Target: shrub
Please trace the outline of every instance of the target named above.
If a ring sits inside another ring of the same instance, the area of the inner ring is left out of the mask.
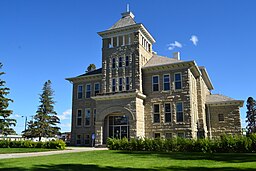
[[[253,134],[247,137],[243,136],[237,136],[224,135],[219,138],[213,139],[196,139],[198,140],[192,139],[177,138],[169,139],[151,139],[147,138],[143,139],[142,138],[136,139],[132,139],[128,140],[127,138],[121,139],[114,139],[108,138],[107,143],[107,147],[111,150],[122,150],[141,151],[145,151],[168,152],[190,152],[217,153],[230,153],[239,152],[243,153],[248,152],[256,152],[256,134]]]
[[[0,148],[40,148],[57,149],[65,149],[66,145],[64,141],[60,140],[45,142],[34,142],[30,140],[19,141],[1,140],[0,141]]]

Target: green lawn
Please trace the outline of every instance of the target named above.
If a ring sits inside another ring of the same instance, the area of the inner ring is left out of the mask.
[[[140,171],[155,170],[153,171],[162,170],[186,171],[190,170],[197,171],[205,170],[210,171],[225,171],[238,170],[249,171],[256,170],[256,154],[215,154],[189,153],[165,153],[131,152],[111,151],[92,151],[90,152],[71,153],[48,156],[28,158],[10,159],[4,159],[0,160],[0,171],[6,170],[11,171],[27,171],[29,170],[34,171],[38,170],[43,171],[78,171],[82,170],[91,171],[132,171],[136,170]]]
[[[55,149],[45,149],[41,148],[43,149],[39,148],[0,148],[0,154],[15,153],[22,153],[37,152],[50,151],[57,150]]]

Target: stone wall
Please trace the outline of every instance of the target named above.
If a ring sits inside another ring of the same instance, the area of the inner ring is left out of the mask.
[[[240,113],[239,106],[237,105],[226,105],[228,104],[223,105],[219,104],[220,105],[207,105],[207,109],[210,114],[211,133],[213,138],[216,137],[220,136],[223,134],[231,134],[229,135],[241,134],[241,128]],[[223,114],[224,116],[224,121],[219,121],[219,114]]]
[[[163,69],[157,68],[150,71],[143,71],[143,89],[146,96],[145,103],[145,136],[150,138],[154,137],[154,133],[160,133],[161,137],[165,137],[166,133],[172,133],[173,136],[175,136],[179,133],[184,133],[186,138],[194,138],[196,134],[192,134],[191,124],[190,89],[190,81],[188,75],[188,68],[183,68],[169,69],[167,70]],[[176,121],[176,102],[182,102],[183,106],[184,122],[178,123]],[[171,123],[165,123],[164,112],[164,103],[170,103],[171,105],[172,120]],[[181,72],[182,74],[182,90],[174,90],[174,73]],[[163,74],[170,74],[171,80],[171,91],[163,91]],[[153,123],[153,104],[160,104],[160,123]],[[157,92],[152,92],[152,75],[159,75],[159,86],[160,90]],[[154,71],[157,70],[157,72]]]

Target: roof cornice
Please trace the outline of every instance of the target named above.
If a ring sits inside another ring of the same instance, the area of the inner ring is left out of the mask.
[[[206,102],[206,105],[211,106],[221,106],[234,105],[238,105],[239,107],[243,107],[244,101],[242,100],[229,100],[231,101],[227,101],[213,102]]]
[[[98,32],[98,36],[99,35],[104,38],[106,38],[113,34],[122,33],[120,32],[129,31],[137,31],[141,30],[144,35],[145,33],[145,36],[150,40],[152,44],[156,42],[155,40],[144,26],[142,23],[138,23],[136,24],[135,24],[123,27],[113,29],[104,31]]]
[[[205,67],[200,67],[200,68],[202,72],[200,73],[202,73],[202,77],[205,82],[205,83],[209,89],[209,90],[213,90],[214,88],[211,81],[209,76]]]
[[[96,74],[92,75],[88,75],[75,77],[67,78],[64,79],[67,80],[71,82],[77,82],[82,81],[86,79],[88,80],[92,80],[101,79],[102,75],[103,74]]]

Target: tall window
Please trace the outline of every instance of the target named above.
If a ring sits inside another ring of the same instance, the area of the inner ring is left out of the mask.
[[[100,91],[100,84],[99,83],[95,83],[94,86],[94,91],[95,97]]]
[[[185,138],[185,133],[183,132],[178,132],[177,135],[177,137],[181,138]]]
[[[94,124],[95,126],[96,118],[96,109],[94,109],[93,114]]]
[[[170,90],[170,75],[169,74],[165,74],[164,76],[163,74],[163,90],[166,91]]]
[[[77,135],[76,140],[76,144],[80,145],[81,143],[81,135]]]
[[[224,121],[224,115],[222,114],[218,114],[218,120],[220,121]]]
[[[160,137],[160,133],[154,133],[154,137],[155,139],[159,139]]]
[[[166,133],[165,136],[166,139],[171,139],[172,137],[172,133]]]
[[[90,109],[85,109],[85,125],[90,125],[90,113],[91,115]]]
[[[86,98],[90,98],[91,96],[91,84],[87,84],[86,87]]]
[[[121,78],[119,78],[119,91],[122,91],[123,79]]]
[[[182,82],[181,73],[175,73],[174,80],[175,78],[175,89],[177,90],[182,88]]]
[[[112,68],[115,68],[116,67],[116,63],[114,62],[116,62],[115,58],[112,58]]]
[[[129,66],[129,56],[126,56],[125,65],[125,66]]]
[[[77,92],[77,97],[78,99],[82,99],[83,95],[83,86],[82,85],[78,85]]]
[[[166,103],[164,106],[165,114],[165,121],[166,123],[171,122],[171,107],[170,103]]]
[[[122,67],[123,58],[121,57],[119,57],[119,67]]]
[[[77,110],[77,117],[76,124],[77,126],[81,126],[82,124],[82,110]]]
[[[112,79],[112,92],[115,92],[116,86],[116,80],[114,79]]]
[[[152,80],[153,91],[159,91],[159,76],[154,76],[153,75]]]
[[[183,103],[182,102],[178,102],[177,104],[176,102],[176,121],[179,122],[183,122],[184,121],[183,112]]]
[[[160,108],[159,104],[154,104],[153,107],[153,118],[154,116],[153,121],[155,123],[160,123],[160,115],[159,110],[160,112],[159,108]]]
[[[130,90],[129,89],[130,84],[129,86],[130,83],[129,82],[129,77],[126,77],[126,91]]]

